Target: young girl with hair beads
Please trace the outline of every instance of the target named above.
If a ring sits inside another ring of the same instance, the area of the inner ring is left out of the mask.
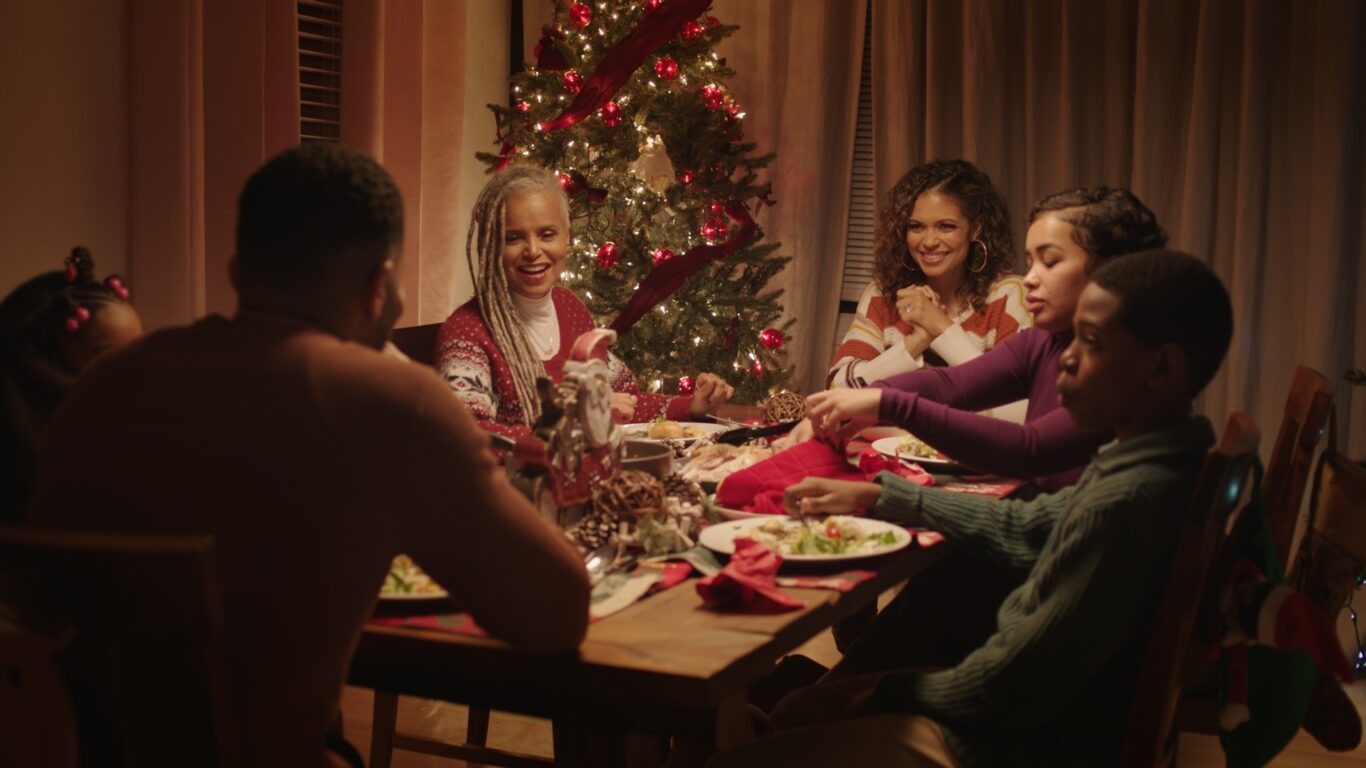
[[[853,323],[836,352],[827,380],[831,388],[857,388],[928,366],[955,365],[974,359],[1032,323],[1024,305],[1025,291],[1019,277],[1011,274],[1015,255],[1006,206],[987,175],[965,160],[939,160],[914,167],[897,182],[878,211],[873,282],[863,291]]]
[[[67,258],[63,270],[44,273],[20,285],[0,303],[0,435],[10,459],[3,463],[0,497],[0,522],[20,522],[30,495],[37,453],[49,422],[77,375],[97,356],[142,334],[141,320],[128,302],[129,292],[116,274],[97,282],[93,275],[94,265],[88,249],[77,246]]]
[[[569,203],[554,174],[533,166],[512,166],[488,181],[475,204],[466,249],[476,296],[453,312],[440,329],[436,351],[437,367],[485,429],[514,437],[525,435],[540,412],[535,379],[544,376],[559,381],[573,340],[596,326],[586,306],[570,291],[557,285],[570,244]],[[640,391],[633,373],[614,355],[608,361],[614,393],[612,408],[616,419],[643,423],[661,417],[679,421],[713,412],[733,394],[733,388],[711,372],[697,375],[693,395],[670,397]]]

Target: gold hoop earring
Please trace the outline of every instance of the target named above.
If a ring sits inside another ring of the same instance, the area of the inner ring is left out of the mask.
[[[975,268],[969,268],[972,273],[981,273],[986,267],[989,260],[989,251],[985,243],[979,239],[975,239],[970,242],[980,245],[982,250],[982,259],[980,265]]]

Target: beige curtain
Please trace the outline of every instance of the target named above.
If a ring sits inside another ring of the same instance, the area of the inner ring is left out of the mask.
[[[137,305],[149,328],[184,323],[207,312],[230,313],[237,305],[226,270],[234,242],[236,197],[247,177],[265,158],[299,141],[296,15],[293,4],[263,0],[140,0],[129,4],[129,215],[128,274],[137,292]]]
[[[1006,195],[1021,239],[1027,208],[1040,196],[1066,187],[1104,183],[1130,187],[1154,209],[1171,236],[1171,245],[1204,257],[1222,275],[1233,296],[1238,326],[1228,362],[1202,398],[1204,411],[1219,423],[1231,409],[1250,412],[1269,436],[1262,442],[1269,451],[1295,364],[1305,363],[1337,379],[1348,366],[1366,364],[1366,271],[1361,267],[1366,246],[1366,98],[1366,5],[1348,0],[1248,3],[1225,0],[1116,0],[1112,2],[969,0],[873,0],[873,82],[877,184],[880,197],[909,167],[932,158],[965,157],[987,170]],[[1366,454],[1366,394],[1340,384],[1340,410],[1354,456]]]
[[[759,152],[776,151],[776,159],[767,172],[777,206],[763,209],[758,219],[768,242],[782,242],[781,253],[794,259],[771,286],[782,289],[786,315],[797,319],[787,358],[797,369],[789,387],[802,392],[822,389],[838,318],[839,284],[842,272],[865,18],[865,3],[842,0],[717,0],[712,12],[724,22],[741,28],[719,46],[719,52],[737,73],[729,85],[746,112],[744,138],[757,143]]]
[[[460,272],[464,270],[462,223],[469,213],[460,209],[461,164],[476,162],[462,157],[462,129],[465,92],[466,3],[446,0],[350,0],[345,4],[341,141],[375,156],[395,178],[404,196],[407,229],[400,274],[409,301],[399,325],[440,322],[455,308]],[[506,38],[506,28],[480,32]]]

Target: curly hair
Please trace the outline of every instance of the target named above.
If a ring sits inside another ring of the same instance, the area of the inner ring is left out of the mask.
[[[1015,254],[1007,207],[988,176],[970,163],[960,160],[938,160],[915,167],[904,175],[888,194],[877,215],[873,276],[888,301],[895,301],[896,291],[910,285],[925,284],[926,276],[909,254],[906,242],[907,229],[917,199],[926,192],[935,191],[953,198],[969,224],[968,230],[980,243],[970,243],[967,265],[982,257],[978,255],[983,244],[986,249],[986,262],[983,268],[975,272],[965,267],[965,279],[958,292],[975,309],[981,309],[992,284],[1002,275],[1011,271]]]
[[[1160,249],[1166,245],[1167,235],[1157,222],[1155,214],[1129,190],[1104,186],[1072,188],[1043,197],[1032,207],[1026,225],[1031,225],[1043,215],[1052,214],[1073,226],[1073,239],[1089,256],[1086,267],[1088,274],[1105,261],[1115,256],[1141,251]]]
[[[1191,397],[1197,396],[1212,379],[1227,353],[1234,323],[1230,297],[1220,278],[1202,261],[1186,253],[1162,250],[1151,250],[1104,262],[1093,274],[1093,283],[1119,298],[1119,309],[1114,319],[1151,349],[1166,343],[1176,343],[1182,348],[1186,357]]]
[[[401,195],[393,179],[375,160],[353,149],[325,142],[311,142],[281,152],[255,171],[244,186],[238,201],[237,246],[240,275],[278,286],[306,290],[334,278],[369,272],[384,261],[390,248],[403,239],[404,213]]]

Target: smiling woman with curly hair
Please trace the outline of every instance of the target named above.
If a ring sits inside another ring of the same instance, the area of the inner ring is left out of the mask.
[[[862,294],[854,321],[836,353],[828,378],[831,387],[859,387],[929,365],[955,365],[976,357],[1030,323],[1020,278],[1010,273],[1015,257],[1007,208],[987,175],[964,160],[933,161],[910,170],[893,188],[878,213],[873,283]]]

